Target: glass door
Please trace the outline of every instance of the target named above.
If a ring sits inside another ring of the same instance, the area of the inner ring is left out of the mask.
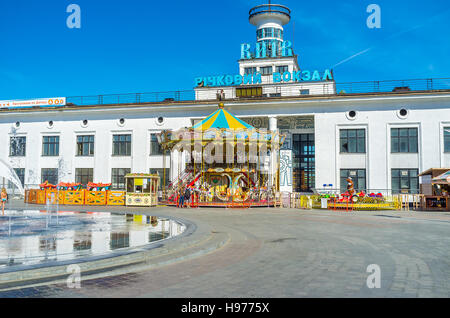
[[[315,186],[315,143],[314,134],[293,134],[293,188],[294,192],[311,192]]]

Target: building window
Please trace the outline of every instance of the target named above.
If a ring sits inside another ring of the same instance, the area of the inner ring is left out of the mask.
[[[157,134],[151,134],[150,143],[150,155],[154,156],[158,156],[163,155],[163,152],[161,144],[160,145],[157,138]]]
[[[444,127],[444,152],[449,153],[450,153],[450,127],[446,127],[445,129]]]
[[[14,157],[17,156],[25,156],[26,154],[26,137],[11,137],[10,140],[10,156]]]
[[[274,35],[274,28],[264,28],[263,31],[263,36],[266,37],[273,37]]]
[[[76,168],[75,171],[75,182],[77,183],[81,183],[82,185],[86,185],[90,182],[93,182],[93,169],[91,168]]]
[[[293,134],[293,186],[295,192],[312,192],[315,186],[315,138],[314,134]]]
[[[310,95],[310,90],[308,89],[301,89],[300,91],[300,95]]]
[[[391,128],[391,153],[418,153],[418,128]]]
[[[262,38],[263,37],[263,33],[262,29],[258,29],[257,32],[257,38],[258,40]]]
[[[365,136],[365,129],[340,129],[340,153],[366,153],[365,146],[366,141]]]
[[[116,156],[131,156],[131,134],[126,134],[128,135],[113,135],[113,155]]]
[[[167,189],[170,183],[170,169],[168,168],[162,169],[164,168],[150,168],[149,173],[152,174],[156,174],[160,177],[159,188],[157,189],[162,190],[163,186],[165,185]],[[165,169],[165,173],[164,175],[164,171]],[[165,176],[165,180],[164,178]]]
[[[112,183],[112,189],[117,190],[124,190],[125,188],[125,176],[130,173],[131,169],[127,168],[113,168],[112,171],[112,179],[111,177]]]
[[[392,169],[392,190],[393,194],[397,194],[401,193],[408,194],[419,194],[419,184],[418,169]]]
[[[354,189],[358,192],[362,191],[366,191],[366,170],[364,169],[341,169],[340,174],[340,189],[342,193],[346,192],[347,190],[347,184],[348,186],[347,178],[351,177],[354,184]]]
[[[21,182],[22,186],[24,186],[25,172],[25,168],[16,168],[12,169],[14,170],[17,176]]]
[[[41,183],[43,183],[46,181],[51,184],[56,185],[58,184],[58,169],[56,168],[43,168],[41,171]]]
[[[260,73],[263,75],[271,75],[273,73],[273,69],[272,66],[268,66],[266,67],[261,67],[260,69]]]
[[[283,73],[288,72],[289,72],[289,67],[287,66],[277,66],[276,68],[276,72],[283,74]]]
[[[263,28],[257,30],[257,40],[268,37],[273,37],[281,39],[283,35],[283,31],[281,29],[269,28]]]
[[[250,75],[250,74],[252,75],[257,72],[257,68],[255,67],[248,67],[244,69],[244,74],[246,75]]]
[[[249,88],[236,88],[236,97],[261,97],[262,95],[262,87],[253,87]]]
[[[85,136],[77,136],[77,156],[93,156],[94,154],[94,138],[96,138],[92,135],[89,135]]]
[[[42,155],[45,156],[59,156],[59,143],[60,139],[59,136],[44,136],[43,139],[43,150]]]

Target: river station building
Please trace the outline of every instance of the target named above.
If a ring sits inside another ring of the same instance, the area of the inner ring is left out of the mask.
[[[417,193],[419,189],[419,173],[428,169],[450,167],[450,79],[430,79],[342,83],[336,82],[332,70],[314,71],[300,65],[291,43],[285,40],[283,27],[290,22],[291,12],[287,7],[271,4],[254,7],[249,13],[249,22],[256,27],[256,45],[242,44],[238,73],[233,75],[199,77],[195,79],[195,88],[189,91],[72,97],[30,101],[0,101],[0,132],[2,139],[0,159],[12,167],[26,188],[34,188],[46,180],[54,184],[61,182],[112,182],[113,189],[124,189],[126,173],[156,173],[166,177],[166,185],[180,174],[179,158],[164,156],[156,135],[163,130],[175,130],[192,126],[216,110],[220,100],[228,111],[254,127],[279,131],[287,137],[280,153],[280,185],[283,192],[310,192],[320,189],[344,189],[347,184],[345,179],[351,175],[357,189],[392,193]]]

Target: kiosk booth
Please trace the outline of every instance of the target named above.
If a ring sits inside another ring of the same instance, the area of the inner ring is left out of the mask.
[[[421,192],[424,196],[423,197],[422,208],[427,211],[450,211],[450,168],[435,168],[427,170],[419,175],[422,178],[420,188],[421,188]]]
[[[158,190],[160,179],[159,175],[147,174],[128,174],[125,176],[126,182],[126,206],[137,206],[154,207],[158,205]]]

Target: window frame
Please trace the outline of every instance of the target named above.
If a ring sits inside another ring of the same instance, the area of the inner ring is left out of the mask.
[[[112,168],[111,171],[111,189],[114,190],[118,190],[122,191],[126,190],[126,183],[125,176],[130,173],[131,173],[131,168]],[[120,187],[121,183],[120,182],[116,182],[118,178],[123,178],[123,187]],[[124,173],[123,176],[119,173],[115,174],[114,172],[117,171],[121,171],[119,170],[123,170]]]
[[[92,168],[76,168],[75,171],[75,183],[80,183],[83,185],[87,185],[89,181],[90,182],[93,182],[94,173],[94,169]],[[77,172],[81,172],[79,171],[83,172],[88,171],[92,173],[86,173],[88,174],[82,173],[81,175]],[[88,179],[87,182],[83,182],[83,178],[84,179],[86,178]]]
[[[276,73],[284,74],[285,72],[289,72],[289,65],[278,65],[280,66],[276,66]],[[281,69],[282,67],[284,71],[281,71]]]
[[[51,184],[56,185],[59,183],[59,169],[57,168],[41,168],[41,183],[43,183],[46,181],[47,181]],[[49,171],[51,170],[55,172],[56,172],[56,182],[51,182],[54,180],[49,180],[48,176],[50,175],[48,173],[44,173],[44,171]],[[44,178],[44,176],[45,175],[48,177]]]
[[[79,157],[93,157],[95,154],[95,135],[77,135],[76,138],[76,156]],[[83,154],[84,147],[87,143],[88,147],[88,154],[86,155]],[[89,136],[89,139],[86,143],[83,139]],[[81,144],[82,146],[81,151],[81,155],[79,146]],[[83,138],[81,142],[80,143],[79,138]],[[90,140],[92,137],[92,141]]]
[[[263,96],[263,92],[262,87],[240,87],[235,89],[237,90],[235,91],[237,99],[238,98],[261,97]],[[257,94],[252,94],[255,92]],[[245,94],[242,93],[246,92],[245,93]]]
[[[446,127],[443,127],[443,145],[444,153],[450,153],[450,126]]]
[[[340,190],[344,192],[347,191],[346,179],[350,177],[352,177],[352,179],[354,183],[354,187],[356,192],[362,191],[367,192],[367,169],[340,169],[340,175],[339,173],[340,181]],[[360,179],[364,179],[364,187],[360,187]],[[350,173],[354,171],[356,171],[356,177],[352,176]],[[342,176],[344,171],[346,171],[347,172],[345,177]],[[364,176],[360,176],[360,172],[364,172]]]
[[[419,194],[420,192],[419,175],[419,169],[403,168],[405,169],[399,168],[395,168],[397,169],[391,169],[391,186],[392,194]],[[403,179],[407,180],[408,186],[407,191],[406,188],[402,188],[402,178],[405,176],[402,176],[402,172],[404,172],[406,171],[408,172],[408,176]],[[411,184],[411,180],[416,178],[415,183],[417,184],[417,188],[413,189],[412,190]],[[394,179],[398,179],[398,183],[399,187],[394,189]],[[393,173],[398,170],[398,177],[393,175],[397,175],[397,173]],[[411,172],[414,172],[415,176],[411,176]],[[408,192],[403,192],[403,190],[405,190]]]
[[[158,191],[162,191],[163,190],[164,182],[164,169],[165,169],[165,176],[166,182],[165,186],[168,187],[170,184],[170,168],[154,168],[149,168],[149,173],[152,174],[156,174],[161,177],[160,178],[159,186]]]
[[[302,96],[311,95],[310,93],[310,89],[300,89],[300,95]]]
[[[60,136],[58,135],[45,135],[43,136],[42,137],[42,157],[59,157],[60,153]],[[52,147],[55,154],[51,154],[50,147]],[[50,138],[55,138],[55,141],[49,141]],[[48,150],[48,153],[46,153],[46,150]]]
[[[391,154],[400,154],[411,153],[415,154],[419,153],[419,129],[416,127],[404,127],[400,128],[396,127],[391,127],[391,140],[390,138],[391,145]],[[406,137],[406,141],[407,151],[401,151],[401,145]],[[415,141],[415,151],[411,151],[411,137],[413,142]],[[401,135],[407,129],[407,135]],[[410,133],[415,130],[415,136]],[[394,145],[396,145],[396,149],[394,149]],[[393,133],[396,132],[396,135]]]
[[[261,67],[260,68],[260,73],[262,76],[266,76],[273,75],[273,66],[263,66]],[[268,70],[270,67],[270,73],[265,73],[264,69],[265,70]]]
[[[164,155],[164,151],[158,141],[157,136],[158,133],[150,133],[150,156],[162,156]],[[153,146],[151,145],[155,144],[155,142],[158,147],[159,150],[155,154],[153,151]],[[153,139],[154,137],[154,141]],[[167,152],[166,153],[167,155]]]
[[[255,67],[245,67],[244,70],[244,75],[252,75],[256,73],[257,73],[257,68]],[[250,73],[247,71],[249,70],[253,71]]]
[[[14,171],[21,182],[22,187],[26,186],[25,185],[25,168],[13,168]],[[10,189],[14,187],[16,187],[14,183],[9,180],[8,181],[8,186],[6,186]]]
[[[130,133],[118,133],[112,135],[112,156],[117,157],[131,157],[132,151],[132,134]],[[120,137],[129,137],[129,141],[127,140],[120,140]],[[114,144],[118,144],[118,153],[115,153],[116,148]],[[122,153],[123,147],[125,148],[125,154]],[[115,140],[115,136],[119,138],[119,140]]]
[[[10,136],[10,147],[9,156],[12,157],[26,157],[26,138],[27,140],[26,136]],[[14,140],[14,144],[17,140],[21,140],[24,139],[25,141],[20,145],[23,145],[23,153],[22,155],[22,150],[19,155],[14,151],[13,153],[13,149],[16,149],[16,147],[13,148],[13,142]]]
[[[367,136],[365,128],[340,128],[339,131],[339,148],[340,154],[366,154],[367,152],[367,143],[366,136]],[[356,151],[350,151],[350,138],[352,138],[353,141],[354,138],[355,150]],[[364,142],[363,147],[363,151],[360,151],[359,147],[360,147],[359,141],[361,140],[365,141]],[[343,148],[343,141],[346,140],[347,142],[347,150],[346,152]],[[354,137],[349,137],[349,132],[355,132],[355,136]],[[362,131],[364,132],[364,136],[359,136],[359,132],[360,132]],[[346,132],[346,136],[344,138],[343,135],[344,130]]]

